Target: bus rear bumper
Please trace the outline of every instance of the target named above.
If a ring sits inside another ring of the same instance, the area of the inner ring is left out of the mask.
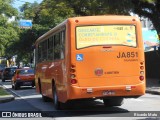
[[[114,97],[118,97],[131,98],[135,98],[141,96],[145,94],[145,83],[139,83],[141,84],[133,85],[129,85],[113,86],[109,86],[93,87],[82,87],[72,86],[70,87],[70,91],[68,95],[69,99],[68,97],[69,100],[75,99],[92,98],[97,98]]]

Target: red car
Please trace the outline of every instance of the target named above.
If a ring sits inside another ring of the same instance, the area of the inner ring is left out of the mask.
[[[12,88],[16,90],[20,88],[20,86],[30,86],[34,87],[35,85],[35,74],[33,69],[29,68],[24,68],[22,69],[17,69],[15,72],[13,77],[12,78]]]

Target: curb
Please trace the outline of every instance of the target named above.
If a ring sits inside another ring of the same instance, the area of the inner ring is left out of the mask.
[[[148,90],[146,90],[146,93],[148,93],[156,95],[160,95],[160,92],[156,91]]]
[[[3,96],[0,96],[0,103],[10,102],[11,101],[15,99],[16,98],[12,95],[7,95]]]
[[[2,89],[3,87],[4,89],[9,95],[0,96],[0,103],[4,103],[9,102],[15,99],[15,98],[9,91],[5,86],[1,85]]]

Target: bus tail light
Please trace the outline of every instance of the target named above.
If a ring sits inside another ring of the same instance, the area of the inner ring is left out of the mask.
[[[71,84],[76,84],[77,82],[77,80],[75,79],[71,79]]]
[[[142,82],[144,79],[144,73],[145,75],[144,68],[144,62],[140,62],[140,74],[139,78]]]
[[[140,69],[143,70],[144,70],[144,66],[140,66]]]
[[[140,74],[143,75],[144,75],[144,71],[140,71]]]
[[[141,65],[143,65],[143,62],[140,62]]]
[[[144,76],[140,76],[139,78],[142,82],[144,80]]]
[[[76,76],[76,66],[72,64],[71,67],[70,71],[70,75],[71,81],[70,80],[71,84],[76,84],[77,83]]]
[[[73,79],[77,76],[75,74],[71,74],[71,79]]]

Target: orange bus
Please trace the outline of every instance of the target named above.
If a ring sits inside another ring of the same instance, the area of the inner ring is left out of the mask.
[[[45,100],[52,97],[56,109],[62,108],[64,104],[70,101],[78,99],[85,99],[89,98],[98,99],[102,99],[105,106],[120,106],[123,102],[123,98],[136,98],[140,96],[145,94],[145,70],[144,51],[142,37],[141,27],[141,23],[137,17],[127,16],[87,16],[83,17],[79,17],[69,18],[43,35],[37,40],[35,44],[36,52],[36,81],[35,79],[36,87],[36,91],[42,94],[42,98]]]

